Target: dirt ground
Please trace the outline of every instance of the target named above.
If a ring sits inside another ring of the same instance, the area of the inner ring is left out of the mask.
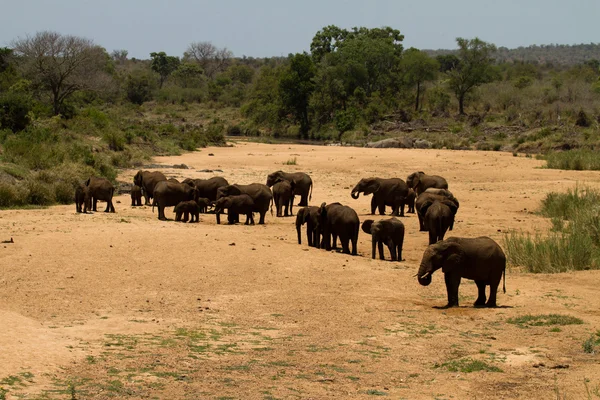
[[[14,239],[14,243],[0,244],[0,385],[6,398],[95,399],[109,398],[200,399],[315,399],[338,398],[477,399],[600,398],[600,356],[583,351],[583,343],[600,329],[600,270],[538,276],[509,269],[506,294],[498,293],[498,309],[472,308],[477,288],[471,281],[462,281],[461,307],[447,310],[433,309],[446,303],[442,272],[435,273],[431,286],[421,287],[414,277],[427,242],[427,233],[419,232],[416,215],[407,213],[403,263],[370,259],[370,236],[360,232],[357,257],[297,245],[294,217],[278,218],[268,215],[264,226],[216,225],[214,215],[202,215],[199,225],[159,221],[149,207],[131,208],[129,197],[116,197],[116,214],[76,214],[74,205],[35,210],[0,211],[0,240]],[[180,156],[156,158],[156,164],[186,164],[192,169],[161,169],[175,178],[223,176],[231,183],[265,182],[267,174],[279,169],[309,172],[315,184],[311,204],[339,201],[356,209],[362,221],[369,217],[370,196],[352,200],[350,190],[363,176],[402,177],[419,170],[444,176],[461,204],[452,236],[490,236],[501,244],[504,233],[514,229],[532,232],[548,228],[548,221],[532,213],[548,191],[563,191],[579,183],[599,187],[600,173],[541,169],[543,161],[496,152],[384,149],[263,144],[240,142],[229,148],[209,148]],[[556,314],[581,318],[582,324],[533,326],[511,323],[508,319],[525,315]],[[129,182],[136,171],[123,171],[118,179]],[[295,157],[298,165],[283,165]]]

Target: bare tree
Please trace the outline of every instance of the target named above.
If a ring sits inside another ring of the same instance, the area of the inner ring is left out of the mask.
[[[212,79],[217,73],[225,70],[234,54],[226,48],[219,49],[210,42],[193,42],[188,47],[184,54],[184,59],[195,61],[203,70],[206,76]]]
[[[13,43],[14,53],[18,58],[23,72],[32,82],[37,89],[50,94],[54,115],[60,114],[64,101],[75,92],[82,90],[92,90],[106,83],[106,70],[108,56],[105,50],[88,39],[49,31],[44,31],[28,37],[16,39]]]
[[[124,65],[127,60],[128,52],[129,51],[122,49],[116,49],[112,51],[111,56],[111,57],[114,61],[119,63],[119,65]]]

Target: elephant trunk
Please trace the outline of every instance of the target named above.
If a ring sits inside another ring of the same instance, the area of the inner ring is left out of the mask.
[[[353,190],[351,193],[351,197],[354,199],[358,199],[359,197],[360,192],[357,190]]]
[[[301,225],[297,220],[296,224],[297,236],[298,240],[298,244],[301,244]]]
[[[431,262],[431,258],[432,254],[430,254],[431,250],[428,248],[423,256],[417,275],[418,281],[422,286],[427,286],[431,283],[432,279],[433,267]]]

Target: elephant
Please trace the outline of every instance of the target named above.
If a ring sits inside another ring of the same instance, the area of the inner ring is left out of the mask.
[[[177,206],[182,201],[194,200],[195,201],[198,197],[196,189],[186,184],[170,182],[165,180],[165,181],[158,182],[154,188],[153,195],[154,195],[152,207],[152,211],[154,211],[154,207],[158,206],[158,220],[166,220],[164,211],[165,207]]]
[[[75,193],[76,213],[87,213],[87,211],[92,209],[91,198],[89,194],[89,188],[84,184],[80,184],[75,188]],[[81,210],[83,206],[83,211]]]
[[[272,206],[273,197],[270,188],[265,185],[257,183],[246,185],[241,185],[237,184],[220,187],[217,191],[217,200],[222,197],[245,194],[249,195],[253,201],[254,205],[253,211],[260,214],[259,224],[264,224],[264,219],[270,205]],[[217,224],[220,224],[220,217],[217,213]]]
[[[318,212],[319,208],[315,206],[301,208],[297,213],[296,218],[296,227],[298,238],[298,244],[301,244],[301,226],[306,223],[307,227],[307,234],[308,246],[320,248],[320,240],[319,223]]]
[[[380,215],[385,215],[385,206],[392,206],[392,216],[404,216],[404,207],[408,193],[408,186],[403,180],[398,178],[385,179],[374,177],[361,179],[357,185],[351,190],[351,198],[358,199],[361,192],[365,195],[374,194],[371,203],[371,215],[375,214],[375,210],[378,209]]]
[[[210,199],[206,198],[198,198],[196,201],[199,207],[199,212],[201,213],[205,213],[209,210],[207,209],[212,206],[212,202]]]
[[[150,199],[152,199],[154,195],[154,190],[157,183],[162,181],[166,181],[167,179],[163,173],[158,171],[145,171],[139,170],[136,174],[133,179],[133,183],[141,188],[145,199],[144,205],[150,205]]]
[[[245,225],[254,224],[253,212],[255,208],[255,204],[252,198],[247,194],[240,194],[242,195],[221,196],[215,203],[215,211],[217,218],[217,224],[220,224],[219,217],[220,213],[222,213],[224,209],[228,209],[228,215],[235,215],[246,214],[246,220]],[[229,219],[229,224],[236,223]]]
[[[323,236],[320,248],[324,248],[328,251],[337,247],[337,239],[339,236],[342,246],[343,252],[347,254],[357,255],[357,245],[360,223],[357,213],[350,207],[335,203],[330,204],[322,203],[318,210],[319,224],[320,232]],[[350,241],[352,244],[352,251],[350,254]]]
[[[190,219],[190,223],[199,222],[200,207],[198,203],[192,199],[187,201],[183,201],[179,203],[175,206],[174,211],[176,215],[175,221],[179,221],[186,222]],[[183,219],[181,218],[183,213]]]
[[[293,194],[295,186],[294,181],[289,181],[279,178],[278,178],[277,182],[273,185],[272,190],[273,194],[273,198],[276,209],[276,216],[279,217],[293,215]],[[283,207],[286,210],[282,216],[282,211]]]
[[[406,203],[408,208],[407,213],[411,213],[414,214],[415,212],[415,206],[416,194],[414,190],[410,188],[409,189],[408,195],[406,199]]]
[[[107,201],[107,206],[105,212],[109,212],[114,213],[115,209],[112,200],[114,194],[115,188],[109,180],[105,178],[93,177],[92,175],[85,183],[89,190],[89,195],[92,200],[92,210],[97,212],[97,200]]]
[[[441,267],[444,275],[448,298],[448,303],[444,308],[454,307],[459,305],[458,289],[462,278],[474,280],[478,289],[478,297],[474,304],[475,307],[496,307],[496,294],[500,281],[503,277],[503,292],[506,293],[505,282],[506,257],[502,249],[495,241],[488,237],[483,236],[475,238],[450,237],[445,240],[429,246],[425,251],[417,274],[418,282],[425,287],[431,283],[432,274]],[[489,298],[486,303],[486,296],[485,289],[487,285],[491,286]]]
[[[167,181],[174,183],[181,183],[175,178],[168,178]]]
[[[436,194],[426,191],[420,194],[417,198],[415,205],[416,211],[419,221],[420,231],[427,231],[424,221],[425,214],[426,210],[424,211],[421,210],[424,204],[438,200],[442,201],[447,200],[454,203],[455,207],[453,207],[454,215],[455,215],[459,207],[459,201],[453,196],[451,192],[446,190],[439,193],[446,193],[446,195],[440,194]],[[453,217],[448,230],[453,230],[454,220]]]
[[[430,200],[423,204],[420,210],[424,215],[424,223],[425,227],[429,233],[429,245],[433,244],[444,239],[444,235],[453,222],[457,209],[455,203],[454,203],[448,199],[440,200],[434,199],[436,200]]]
[[[407,182],[408,186],[414,190],[418,196],[428,188],[448,189],[448,184],[445,178],[435,175],[426,175],[423,171],[411,173],[407,178]]]
[[[130,196],[131,194],[131,206],[133,207],[142,205],[142,191],[141,187],[137,185],[133,185],[131,191]]]
[[[405,232],[405,228],[403,223],[398,219],[394,217],[389,219],[376,221],[368,219],[363,222],[361,228],[366,233],[372,235],[372,259],[376,259],[376,247],[378,247],[380,260],[384,260],[383,244],[386,244],[390,252],[392,261],[402,261],[402,250]]]
[[[202,198],[207,198],[212,201],[215,201],[217,198],[217,192],[220,187],[227,186],[229,185],[228,181],[222,177],[214,177],[207,179],[192,179],[188,178],[181,182],[195,187],[198,191],[198,195]]]
[[[286,180],[290,182],[294,182],[294,190],[292,196],[291,202],[294,202],[294,195],[300,195],[301,199],[298,205],[301,206],[308,206],[308,200],[312,200],[312,195],[313,183],[311,177],[307,174],[303,172],[287,173],[280,170],[268,175],[266,184],[269,188],[276,183],[278,179]]]

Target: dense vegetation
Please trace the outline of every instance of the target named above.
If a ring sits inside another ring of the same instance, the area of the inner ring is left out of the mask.
[[[551,218],[552,224],[551,232],[547,234],[538,233],[534,235],[513,232],[505,236],[504,244],[507,254],[509,263],[516,266],[522,266],[529,272],[539,273],[548,272],[562,272],[575,270],[594,269],[600,268],[600,217],[599,212],[600,192],[589,188],[583,189],[576,188],[565,193],[549,193],[544,200],[540,211],[541,215]]]
[[[286,58],[234,58],[230,51],[207,42],[191,42],[182,57],[153,51],[147,60],[130,59],[126,50],[107,51],[89,39],[49,32],[15,39],[9,48],[0,48],[0,207],[70,201],[69,187],[91,173],[115,179],[117,168],[138,166],[155,154],[172,154],[206,145],[223,143],[223,134],[311,140],[341,141],[358,145],[388,137],[402,137],[410,145],[417,137],[425,146],[461,149],[503,150],[525,153],[548,153],[549,167],[588,168],[589,161],[559,162],[555,152],[580,148],[588,149],[590,161],[600,143],[600,65],[597,45],[530,47],[508,51],[478,39],[457,38],[457,50],[436,53],[403,47],[404,35],[392,27],[345,29],[328,25],[315,34],[308,53],[291,54]],[[565,62],[564,54],[571,54],[572,63]]]

